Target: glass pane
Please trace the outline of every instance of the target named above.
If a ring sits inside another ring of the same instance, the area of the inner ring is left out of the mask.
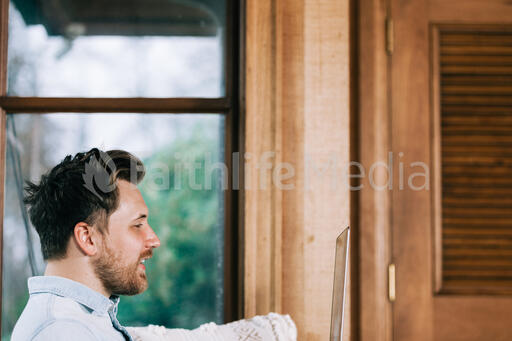
[[[66,0],[44,1],[11,0],[9,17],[8,72],[8,96],[73,97],[220,97],[224,95],[224,74],[223,67],[225,18],[226,5],[224,0],[211,1],[207,0]]]
[[[141,158],[147,169],[146,175],[139,187],[149,209],[149,222],[160,239],[162,245],[155,250],[153,258],[146,263],[149,288],[140,295],[121,298],[118,317],[123,324],[129,326],[157,324],[173,327],[192,328],[207,322],[223,323],[223,279],[224,201],[223,190],[227,173],[222,167],[224,158],[224,116],[219,114],[183,115],[167,114],[22,114],[8,115],[7,124],[8,131],[6,163],[3,265],[2,338],[8,339],[15,323],[28,299],[26,279],[34,274],[44,274],[45,265],[42,259],[37,233],[24,219],[20,193],[23,179],[38,180],[41,174],[52,168],[67,155],[97,147],[104,150],[124,149]]]

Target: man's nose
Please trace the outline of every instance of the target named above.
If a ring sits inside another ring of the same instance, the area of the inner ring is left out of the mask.
[[[160,246],[160,241],[158,237],[152,228],[148,224],[149,228],[148,241],[148,246],[152,248],[156,248]]]

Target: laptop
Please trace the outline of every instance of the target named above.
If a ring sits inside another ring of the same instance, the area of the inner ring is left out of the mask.
[[[330,341],[341,341],[343,334],[344,309],[345,303],[347,274],[348,270],[350,228],[346,227],[336,240],[334,279],[332,305],[331,320]]]

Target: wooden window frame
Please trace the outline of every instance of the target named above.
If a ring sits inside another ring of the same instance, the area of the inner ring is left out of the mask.
[[[223,114],[225,118],[225,151],[224,160],[228,169],[228,189],[224,193],[225,208],[224,217],[224,321],[229,322],[242,318],[243,308],[242,290],[243,286],[243,251],[240,241],[243,235],[243,161],[235,165],[234,154],[243,155],[244,138],[243,79],[240,72],[243,68],[244,22],[244,0],[226,0],[226,24],[224,48],[224,58],[225,96],[217,98],[95,98],[17,97],[7,96],[7,62],[9,6],[9,0],[0,0],[0,196],[0,271],[3,271],[2,263],[3,251],[3,225],[6,149],[6,120],[7,114],[27,113],[34,114],[66,112],[75,113],[131,113],[206,114]],[[238,178],[233,186],[234,165],[238,173]],[[2,281],[0,281],[0,303],[2,295]]]

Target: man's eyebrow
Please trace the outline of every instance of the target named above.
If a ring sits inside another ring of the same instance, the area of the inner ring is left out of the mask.
[[[147,215],[145,214],[139,214],[139,216],[137,218],[133,219],[133,221],[145,218],[147,218]]]

